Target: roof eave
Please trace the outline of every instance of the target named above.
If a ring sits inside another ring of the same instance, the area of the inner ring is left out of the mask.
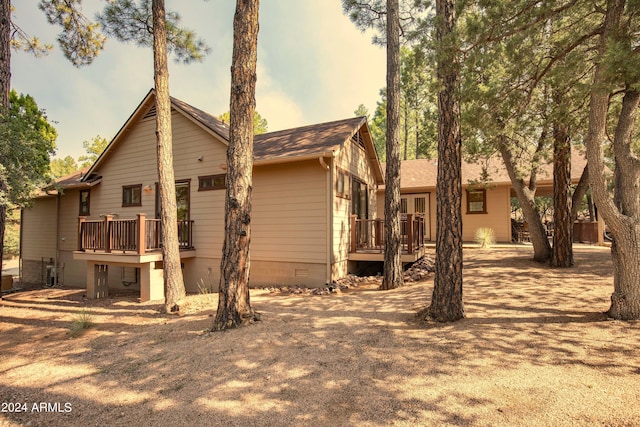
[[[308,154],[299,156],[285,156],[273,157],[265,159],[255,160],[253,161],[254,166],[261,166],[279,164],[319,159],[320,157],[325,158],[334,158],[337,154],[337,150],[331,150],[312,154]]]

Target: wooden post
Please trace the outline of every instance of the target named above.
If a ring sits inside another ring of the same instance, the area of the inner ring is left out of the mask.
[[[138,213],[137,216],[138,228],[137,251],[140,255],[144,254],[146,250],[146,241],[145,237],[146,233],[146,213]]]
[[[351,219],[350,224],[350,252],[355,254],[356,250],[356,220],[357,216],[355,215],[351,215],[350,218]]]
[[[111,223],[113,219],[113,215],[107,214],[104,219],[104,249],[106,253],[110,253],[111,251],[111,232],[110,234]]]
[[[83,242],[82,226],[86,221],[87,217],[85,216],[79,216],[78,221],[78,249],[80,251],[84,250],[82,242]]]
[[[412,255],[413,251],[413,214],[406,214],[406,219],[407,241],[407,253]]]
[[[384,231],[384,222],[382,219],[378,218],[375,223],[376,224],[375,231],[375,245],[378,249],[382,244],[382,240]]]

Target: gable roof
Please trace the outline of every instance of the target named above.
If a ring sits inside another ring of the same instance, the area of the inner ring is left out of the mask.
[[[348,140],[359,134],[364,145],[372,165],[377,182],[382,183],[383,177],[365,116],[346,119],[261,134],[254,137],[254,163],[258,165],[262,164],[281,163],[323,157],[334,157]],[[180,113],[214,136],[224,144],[228,144],[229,136],[229,127],[217,118],[183,101],[171,97],[171,103],[172,109]],[[155,108],[155,91],[151,89],[103,152],[87,172],[87,176],[91,175],[104,161],[123,138],[131,127]]]
[[[401,191],[408,191],[427,188],[435,188],[437,180],[437,159],[418,159],[401,161]],[[482,182],[483,169],[485,165],[488,173],[488,182],[494,185],[512,185],[501,157],[495,156],[488,160],[486,164],[462,161],[461,173],[463,186],[476,182]],[[571,180],[577,182],[580,178],[583,170],[587,163],[584,153],[574,152],[572,157],[571,168]],[[541,165],[537,179],[538,185],[553,183],[553,164]]]
[[[228,141],[229,137],[229,129],[228,125],[220,120],[216,117],[209,114],[180,100],[170,96],[172,107],[182,110],[183,114],[193,119],[225,140]]]
[[[65,176],[58,178],[41,190],[34,196],[37,198],[54,195],[56,195],[60,192],[64,193],[65,190],[78,189],[88,189],[100,183],[102,179],[102,177],[94,175],[86,175],[88,168],[83,168]]]
[[[347,140],[352,137],[366,121],[362,116],[348,119],[329,122],[261,134],[254,137],[254,160],[258,162],[263,160],[287,157],[316,156],[325,155],[331,152],[337,152]]]

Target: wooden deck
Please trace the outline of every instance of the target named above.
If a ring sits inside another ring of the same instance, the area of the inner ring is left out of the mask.
[[[161,229],[160,219],[147,219],[145,214],[138,214],[136,218],[130,219],[116,219],[111,215],[106,215],[102,220],[89,220],[85,217],[79,217],[78,238],[78,250],[82,252],[92,252],[143,255],[147,253],[160,252],[162,248]],[[180,250],[193,250],[193,227],[194,221],[178,221],[178,234]]]
[[[351,215],[351,232],[349,261],[384,261],[384,219],[358,219],[355,215]],[[425,237],[425,219],[423,215],[403,214],[400,219],[401,241],[401,255],[403,263],[413,262],[424,255]]]

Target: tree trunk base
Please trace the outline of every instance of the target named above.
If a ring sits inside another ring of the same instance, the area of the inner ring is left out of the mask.
[[[236,318],[232,318],[225,320],[215,320],[210,331],[213,332],[226,331],[224,330],[234,329],[250,325],[256,322],[261,320],[261,316],[259,313],[252,310],[250,313],[246,313],[241,315]]]
[[[183,307],[184,303],[184,299],[181,299],[177,301],[170,304],[165,304],[164,308],[164,312],[167,314],[179,314],[180,312],[181,307]]]
[[[611,296],[611,306],[606,314],[611,318],[618,320],[640,320],[640,299],[631,296],[627,294],[623,294],[614,292]]]
[[[417,312],[417,317],[422,320],[428,322],[444,323],[453,322],[465,318],[464,311],[463,307],[456,307],[452,309],[440,310],[433,306],[429,306]]]

